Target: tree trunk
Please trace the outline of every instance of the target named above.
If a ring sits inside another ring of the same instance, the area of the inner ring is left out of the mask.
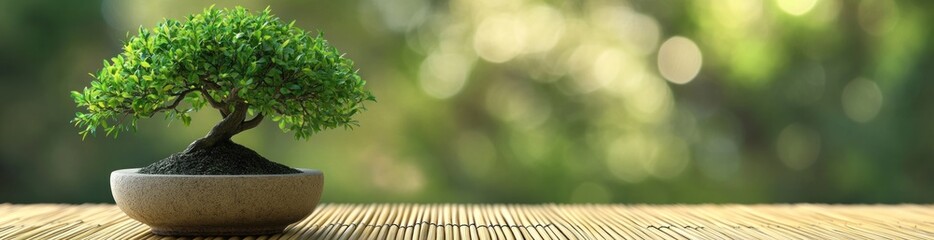
[[[258,125],[263,120],[263,114],[261,113],[257,115],[252,119],[245,122],[248,106],[245,102],[238,102],[234,107],[234,111],[227,115],[223,120],[213,127],[211,131],[204,137],[197,140],[192,143],[186,148],[185,153],[190,153],[194,151],[210,148],[223,141],[229,141],[231,137],[245,130],[250,129]]]

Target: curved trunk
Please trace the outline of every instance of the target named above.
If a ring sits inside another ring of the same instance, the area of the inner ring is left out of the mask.
[[[251,120],[245,121],[247,113],[248,105],[243,102],[239,102],[234,106],[234,110],[229,114],[220,122],[212,128],[210,132],[204,137],[197,140],[192,143],[186,148],[185,153],[191,153],[191,152],[212,147],[216,144],[223,141],[229,141],[232,136],[246,130],[256,127],[263,120],[263,114],[261,113],[257,115]]]

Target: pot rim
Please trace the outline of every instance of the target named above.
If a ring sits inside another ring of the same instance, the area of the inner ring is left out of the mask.
[[[298,173],[278,174],[260,174],[238,175],[191,175],[169,174],[146,174],[137,172],[142,168],[129,168],[127,169],[121,169],[113,171],[110,175],[127,175],[147,177],[170,178],[259,178],[282,177],[297,177],[308,176],[323,175],[322,171],[317,169],[293,168],[302,172]]]

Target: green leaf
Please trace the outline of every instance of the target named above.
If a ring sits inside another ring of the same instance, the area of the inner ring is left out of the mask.
[[[148,62],[144,61],[140,62],[140,65],[146,68],[150,68],[150,64]]]
[[[189,126],[191,121],[191,116],[186,113],[182,114],[177,115],[179,116],[179,117],[182,121],[184,125]]]

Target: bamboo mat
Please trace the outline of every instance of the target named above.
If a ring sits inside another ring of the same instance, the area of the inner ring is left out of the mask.
[[[285,232],[277,235],[244,237],[235,239],[727,239],[934,239],[934,205],[651,205],[474,205],[452,204],[322,204],[311,216],[287,228]],[[151,235],[147,226],[128,218],[116,206],[104,204],[82,205],[40,204],[30,205],[0,204],[0,239],[175,239]],[[207,237],[195,239],[225,239]]]

